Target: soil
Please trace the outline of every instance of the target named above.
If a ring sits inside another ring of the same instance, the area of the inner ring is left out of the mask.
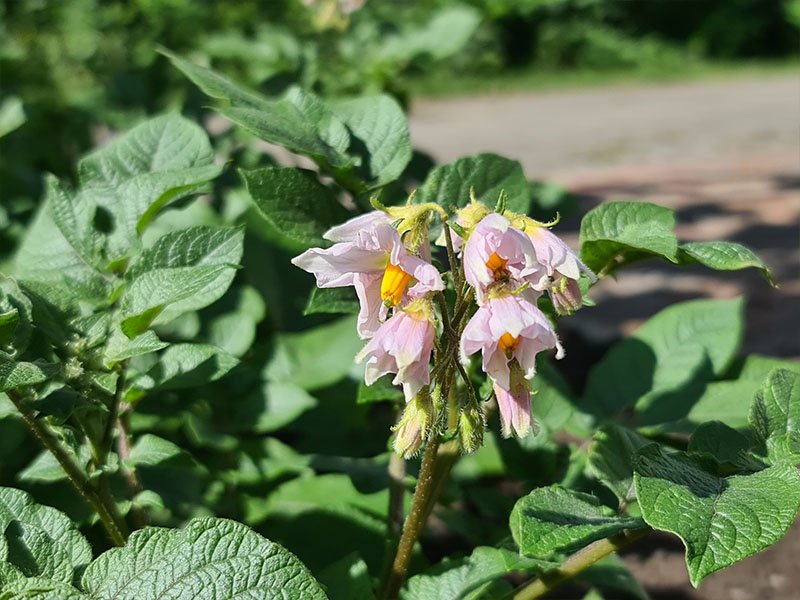
[[[618,278],[603,280],[592,292],[598,306],[564,321],[564,335],[582,337],[600,348],[632,330],[660,309],[680,300],[703,297],[726,298],[743,295],[746,299],[748,326],[741,352],[800,359],[800,76],[783,75],[725,81],[681,83],[640,87],[487,96],[414,102],[411,120],[412,142],[442,163],[477,152],[494,152],[520,160],[528,177],[558,182],[579,196],[579,214],[607,199],[639,199],[675,208],[680,240],[730,239],[749,245],[770,265],[780,288],[771,288],[755,271],[715,272],[700,268],[678,268],[653,262],[622,272]],[[800,571],[796,570],[800,547],[800,525],[798,521],[786,537],[770,548],[704,580],[697,590],[689,585],[680,541],[666,533],[640,542],[625,553],[624,559],[655,600],[800,600]],[[559,229],[575,247],[580,218],[562,220]],[[555,593],[552,598],[572,597]]]

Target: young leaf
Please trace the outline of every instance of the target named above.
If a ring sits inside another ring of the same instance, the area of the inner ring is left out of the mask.
[[[645,323],[629,338],[615,345],[590,372],[587,384],[585,408],[609,415],[634,404],[642,422],[650,424],[673,420],[685,416],[691,407],[686,402],[698,399],[708,379],[723,374],[735,355],[743,332],[742,299],[728,300],[697,300],[680,303],[664,309]],[[666,394],[675,394],[679,397],[665,401]],[[687,401],[681,401],[681,393],[686,393]]]
[[[202,518],[192,520],[181,530],[149,528],[134,532],[124,547],[108,551],[90,564],[82,578],[82,586],[92,598],[126,600],[155,600],[166,597],[217,600],[235,597],[250,597],[265,600],[279,600],[290,597],[312,600],[325,600],[326,596],[317,582],[295,556],[280,546],[262,537],[242,524],[223,519]]]
[[[364,181],[369,182],[369,188],[378,188],[395,180],[401,175],[411,159],[412,152],[407,118],[399,104],[390,96],[383,95],[361,97],[335,103],[332,108],[335,114],[344,122],[351,134],[361,142],[366,151],[362,157],[361,166]]]
[[[634,458],[636,493],[644,520],[652,527],[677,534],[686,545],[686,560],[691,582],[695,586],[706,576],[765,548],[779,540],[792,524],[800,506],[800,476],[793,465],[780,463],[756,473],[723,478],[709,472],[696,460],[681,452],[665,454],[661,448],[654,444],[640,450]]]
[[[20,288],[18,284],[14,279],[0,275],[0,347],[12,355],[19,355],[27,349],[33,329],[32,322],[33,305],[30,299]]]
[[[594,541],[621,533],[625,530],[645,527],[641,519],[618,516],[609,508],[601,505],[594,496],[555,486],[547,488],[538,488],[519,500],[512,511],[509,523],[513,537],[523,554],[537,558],[548,558],[556,554],[570,552],[585,546]]]
[[[503,548],[485,547],[476,547],[468,558],[446,561],[425,572],[411,577],[401,591],[400,600],[476,600],[482,597],[488,586],[492,582],[514,572],[542,572],[557,565],[554,563],[523,557],[517,553]]]
[[[635,452],[650,442],[630,429],[612,424],[608,424],[601,427],[595,434],[589,451],[588,460],[589,465],[599,480],[612,490],[621,503],[627,503],[635,499],[633,480],[633,466],[631,460]]]
[[[451,206],[462,207],[470,202],[470,190],[474,191],[476,199],[490,206],[494,206],[503,190],[507,195],[506,207],[511,211],[527,215],[530,204],[529,186],[519,162],[490,153],[485,153],[474,156],[462,158],[452,163],[433,169],[415,195],[415,201],[420,203],[433,202],[447,208]]]
[[[611,272],[621,265],[652,256],[662,257],[674,263],[678,263],[678,243],[673,231],[675,224],[674,212],[668,208],[644,202],[616,201],[601,204],[587,213],[582,220],[580,233],[581,257],[588,267],[598,273],[603,271]]]
[[[30,577],[42,577],[66,584],[71,583],[76,573],[91,561],[91,547],[67,516],[53,508],[36,504],[30,495],[23,491],[0,486],[0,531],[5,531],[0,548],[0,558],[16,567],[24,575]]]
[[[240,174],[259,212],[283,246],[292,251],[298,251],[314,246],[322,246],[327,244],[322,237],[323,233],[332,226],[347,219],[348,213],[337,200],[332,191],[321,183],[313,172],[295,168],[268,167],[254,170],[240,170]]]
[[[759,269],[770,284],[775,285],[769,268],[754,252],[745,246],[734,242],[720,241],[712,241],[708,242],[694,242],[681,244],[679,248],[679,258],[682,264],[699,263],[716,270],[738,270],[752,267]]]
[[[131,339],[126,336],[119,329],[112,329],[111,333],[107,341],[104,356],[105,363],[109,366],[135,356],[147,354],[165,348],[168,344],[160,340],[152,330],[148,330]]]
[[[762,453],[772,462],[786,460],[796,463],[800,462],[800,373],[794,372],[784,369],[776,369],[771,371],[761,390],[755,395],[750,414],[750,423],[762,448]]]
[[[59,372],[59,365],[46,363],[40,361],[30,362],[18,362],[10,360],[0,354],[0,392],[11,390],[44,382],[55,375]]]

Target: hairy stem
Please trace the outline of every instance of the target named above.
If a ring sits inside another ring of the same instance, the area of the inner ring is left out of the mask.
[[[56,459],[72,485],[97,513],[102,523],[113,543],[118,546],[123,546],[129,534],[127,525],[117,509],[116,505],[110,495],[101,493],[91,482],[86,474],[78,465],[65,447],[48,426],[43,422],[37,419],[35,414],[24,402],[21,396],[16,392],[12,390],[5,392],[19,412],[28,427],[40,442]]]
[[[102,462],[105,463],[113,445],[113,437],[114,429],[116,425],[127,379],[127,361],[123,361],[119,366],[119,371],[116,383],[115,390],[109,409],[110,413],[105,425],[102,437],[100,442]]]
[[[117,438],[117,452],[120,463],[120,471],[125,481],[128,495],[132,501],[142,491],[142,487],[135,470],[127,467],[125,463],[129,458],[131,453],[130,432],[130,411],[121,406],[116,420]],[[142,528],[148,524],[147,514],[142,507],[132,503],[130,514],[133,524],[136,529]]]
[[[545,574],[522,587],[515,592],[511,598],[513,600],[534,600],[541,597],[566,581],[571,579],[601,559],[617,551],[631,543],[651,533],[653,531],[650,527],[631,531],[609,538],[596,541],[569,557],[557,570]]]
[[[425,523],[427,515],[427,507],[432,490],[435,486],[434,468],[440,443],[438,435],[432,435],[427,445],[423,458],[410,512],[405,522],[393,564],[387,578],[380,596],[381,600],[396,600],[407,573],[413,549]]]

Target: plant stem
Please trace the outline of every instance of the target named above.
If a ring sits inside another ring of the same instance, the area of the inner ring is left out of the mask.
[[[410,512],[405,522],[393,564],[379,597],[383,600],[396,600],[406,576],[414,546],[424,525],[427,515],[427,505],[429,501],[430,493],[434,486],[434,468],[440,443],[438,435],[432,435],[428,442],[423,458]]]
[[[126,483],[129,498],[133,501],[137,495],[142,490],[141,485],[135,470],[129,468],[124,464],[129,458],[131,453],[130,434],[130,414],[129,410],[125,410],[121,407],[116,420],[117,438],[117,452],[120,464],[120,471]],[[142,507],[132,503],[130,511],[130,516],[136,529],[144,527],[148,524],[147,514]]]
[[[521,588],[513,595],[512,600],[534,600],[541,597],[555,588],[562,583],[574,577],[601,559],[617,551],[631,543],[649,534],[653,531],[650,527],[626,532],[616,536],[596,541],[571,556],[555,571],[544,574]]]
[[[102,462],[105,463],[113,445],[113,435],[115,426],[118,418],[120,405],[125,388],[127,376],[127,361],[123,361],[119,366],[119,371],[116,383],[114,395],[109,409],[110,413],[105,425],[100,445]]]
[[[97,513],[102,523],[113,543],[118,546],[123,546],[129,534],[127,526],[117,509],[116,505],[110,496],[102,494],[91,482],[86,474],[75,462],[70,454],[46,424],[37,419],[34,413],[24,402],[21,396],[13,390],[5,392],[19,412],[28,427],[41,443],[56,459],[71,483],[78,492],[92,507]]]

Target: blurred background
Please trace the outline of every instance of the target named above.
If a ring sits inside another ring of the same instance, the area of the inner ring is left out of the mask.
[[[267,93],[279,93],[294,84],[328,97],[388,91],[408,108],[416,153],[407,182],[421,181],[431,166],[479,152],[494,152],[522,161],[542,219],[562,214],[560,230],[575,248],[581,214],[610,197],[646,200],[676,208],[681,240],[729,239],[751,246],[771,265],[780,289],[774,290],[752,272],[725,273],[645,264],[599,284],[592,295],[599,305],[563,322],[568,346],[584,348],[568,358],[562,368],[579,378],[613,341],[665,306],[687,298],[746,296],[749,321],[743,351],[800,359],[800,0],[475,0],[383,1],[343,0],[1,0],[0,5],[0,270],[41,201],[44,172],[74,180],[76,160],[90,149],[150,114],[176,109],[206,125],[222,157],[246,166],[279,160],[203,108],[209,102],[156,49],[163,46]],[[708,579],[700,593],[688,587],[680,546],[668,543],[645,548],[626,559],[656,598],[740,600],[792,597],[793,557],[800,547],[798,531],[767,552]],[[237,178],[229,171],[218,183],[210,207],[227,216],[241,214],[243,201]],[[268,330],[302,329],[298,310],[280,310],[267,290]],[[408,190],[396,189],[398,202]]]

